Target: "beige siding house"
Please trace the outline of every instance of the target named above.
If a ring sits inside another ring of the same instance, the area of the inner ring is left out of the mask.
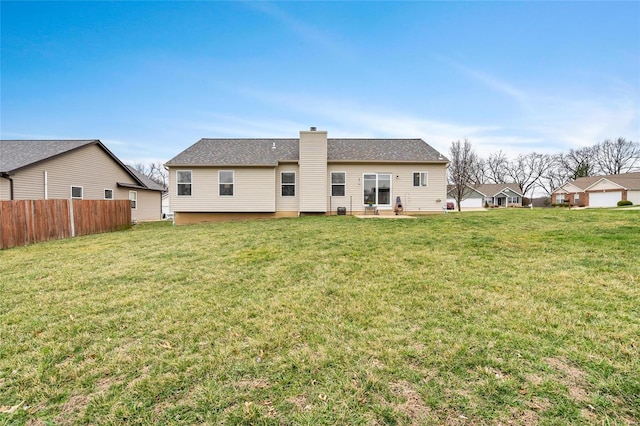
[[[618,201],[626,200],[630,201],[635,205],[640,203],[640,172],[611,175],[583,177],[566,183],[557,189],[552,194],[552,203],[561,204],[567,204],[571,206],[590,207],[615,207]]]
[[[130,199],[132,208],[132,219],[141,221],[160,219],[161,209],[161,187],[125,165],[98,140],[0,140],[0,200],[43,199],[86,199],[97,200]]]
[[[405,213],[442,213],[446,198],[446,175],[447,159],[421,139],[329,139],[326,131],[300,131],[300,137],[295,139],[202,139],[164,164],[169,171],[169,196],[175,222],[179,224],[240,218],[295,216],[309,214],[336,214],[340,210],[355,214],[373,213],[393,214],[398,196]]]

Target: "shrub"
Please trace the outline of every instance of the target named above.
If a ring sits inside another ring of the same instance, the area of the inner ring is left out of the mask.
[[[552,207],[570,207],[569,203],[551,203]]]
[[[633,205],[632,201],[628,200],[621,200],[617,202],[617,206],[628,206]]]

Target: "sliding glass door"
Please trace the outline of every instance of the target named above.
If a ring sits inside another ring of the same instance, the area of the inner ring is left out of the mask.
[[[377,173],[369,173],[363,175],[363,203],[366,205],[391,206],[391,174]]]

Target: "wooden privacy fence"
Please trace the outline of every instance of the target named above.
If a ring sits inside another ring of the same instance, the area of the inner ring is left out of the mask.
[[[130,227],[131,219],[130,200],[13,200],[11,201],[0,201],[0,249],[3,249],[45,241],[119,230]]]

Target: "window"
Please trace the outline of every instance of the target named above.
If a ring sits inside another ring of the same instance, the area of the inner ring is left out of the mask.
[[[281,172],[281,196],[295,196],[295,172]]]
[[[363,175],[363,203],[366,204],[382,206],[391,206],[391,174],[382,174],[372,173]]]
[[[579,193],[575,193],[574,196],[574,204],[579,204],[580,202],[580,197]]]
[[[507,203],[510,204],[519,204],[519,198],[518,196],[514,196],[512,197],[507,197]]]
[[[346,172],[331,172],[331,196],[345,196],[346,190],[345,191],[346,185]]]
[[[111,189],[105,189],[104,192],[104,199],[107,200],[113,200],[113,190]]]
[[[71,189],[71,198],[74,199],[83,199],[83,187],[77,186],[72,186]]]
[[[565,202],[564,199],[564,194],[557,194],[556,197],[556,203],[560,204]]]
[[[192,196],[192,171],[183,171],[179,170],[176,172],[177,188],[177,196]]]
[[[425,186],[426,188],[428,181],[428,173],[426,172],[414,172],[413,175],[413,186],[416,187]]]
[[[132,209],[136,209],[137,207],[137,191],[129,191],[129,197],[131,208]]]
[[[234,171],[219,171],[219,196],[234,196]]]

